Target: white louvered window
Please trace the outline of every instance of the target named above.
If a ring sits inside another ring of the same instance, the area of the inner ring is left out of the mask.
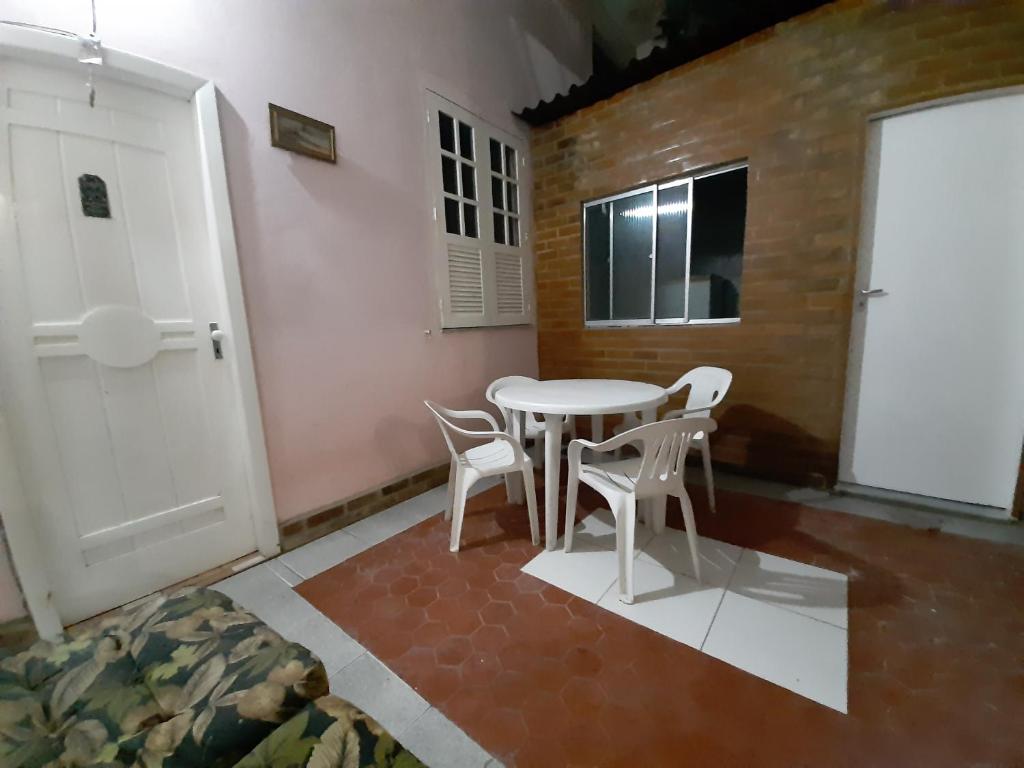
[[[439,308],[444,329],[532,323],[532,263],[528,246],[527,211],[524,198],[523,174],[526,169],[525,144],[435,93],[428,91],[428,151],[433,215],[437,232]]]

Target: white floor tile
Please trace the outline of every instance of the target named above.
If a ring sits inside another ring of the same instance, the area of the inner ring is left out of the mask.
[[[847,713],[847,634],[846,630],[727,591],[723,599],[703,648],[704,652],[727,663],[841,712]]]
[[[702,585],[685,575],[674,573],[659,565],[638,560],[634,565],[634,602],[631,606],[620,601],[617,585],[613,585],[599,601],[599,606],[686,645],[699,649],[704,641],[724,592],[721,586]]]
[[[277,559],[304,578],[310,578],[369,548],[371,544],[348,533],[347,529],[334,532],[288,552]]]
[[[371,545],[377,544],[419,523],[433,514],[440,514],[444,508],[444,497],[437,498],[439,494],[428,492],[377,513],[344,528],[342,532],[355,537]]]
[[[303,576],[287,566],[281,558],[278,557],[267,561],[268,568],[274,572],[277,576],[286,582],[289,586],[294,587],[304,580]]]
[[[652,537],[638,557],[638,561],[659,565],[671,571],[695,578],[695,571],[686,532],[672,528],[666,528],[662,533]],[[724,587],[728,584],[743,551],[741,547],[698,535],[698,550],[701,567],[701,582],[705,584]]]
[[[305,647],[317,656],[324,665],[327,675],[331,676],[365,653],[365,648],[324,615],[318,613],[282,632],[282,636]]]
[[[292,637],[300,626],[308,622],[315,617],[322,615],[317,609],[294,591],[289,591],[289,593],[281,596],[272,597],[265,602],[250,608],[251,612],[273,629],[284,637]]]
[[[573,537],[573,549],[599,549],[616,550],[615,518],[609,509],[602,508],[594,511],[575,526]],[[654,535],[652,531],[638,521],[634,530],[634,550],[639,551],[647,544]],[[564,535],[559,541],[557,546],[561,547],[564,542]]]
[[[522,568],[523,572],[545,581],[585,600],[596,603],[616,580],[618,571],[616,551],[600,548],[578,547],[574,546],[573,552],[567,554],[559,547],[552,551],[543,551]]]
[[[271,599],[292,593],[291,586],[271,568],[268,563],[264,562],[215,584],[211,588],[223,593],[240,605],[252,611],[258,605],[266,605]]]
[[[493,757],[436,709],[432,707],[401,733],[393,735],[422,762],[431,768],[484,768],[490,764]]]
[[[386,729],[397,737],[429,709],[428,702],[372,655],[366,653],[343,668],[329,679],[331,692],[357,706],[376,720]]]
[[[847,627],[847,592],[848,580],[846,575],[798,562],[750,550],[744,550],[729,585],[729,591],[784,609],[796,612],[843,628]]]

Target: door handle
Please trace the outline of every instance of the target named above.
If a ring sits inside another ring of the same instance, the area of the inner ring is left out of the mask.
[[[222,348],[221,344],[225,337],[225,332],[219,329],[218,323],[212,321],[209,325],[211,342],[215,359],[223,359]]]
[[[879,288],[873,289],[861,289],[859,292],[861,296],[867,298],[872,297],[876,297],[886,295],[886,290]]]

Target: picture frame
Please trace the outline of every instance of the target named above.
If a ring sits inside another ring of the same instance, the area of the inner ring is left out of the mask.
[[[337,161],[334,126],[271,103],[269,103],[269,114],[272,146],[295,152],[319,160],[336,164]]]

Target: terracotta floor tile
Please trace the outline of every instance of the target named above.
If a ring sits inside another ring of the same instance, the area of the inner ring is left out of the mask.
[[[437,515],[301,584],[297,590],[371,651],[481,745],[510,766],[905,766],[1024,766],[1024,740],[1020,739],[1024,686],[1024,551],[1013,547],[943,535],[747,495],[719,492],[717,515],[708,514],[703,493],[692,494],[700,531],[707,536],[849,575],[849,715],[843,715],[655,633],[519,571],[539,550],[530,543],[526,511],[506,503],[502,486],[470,499],[459,554],[448,552],[449,526]],[[596,499],[584,491],[577,517],[596,506]],[[669,505],[669,526],[683,527],[677,505]]]

